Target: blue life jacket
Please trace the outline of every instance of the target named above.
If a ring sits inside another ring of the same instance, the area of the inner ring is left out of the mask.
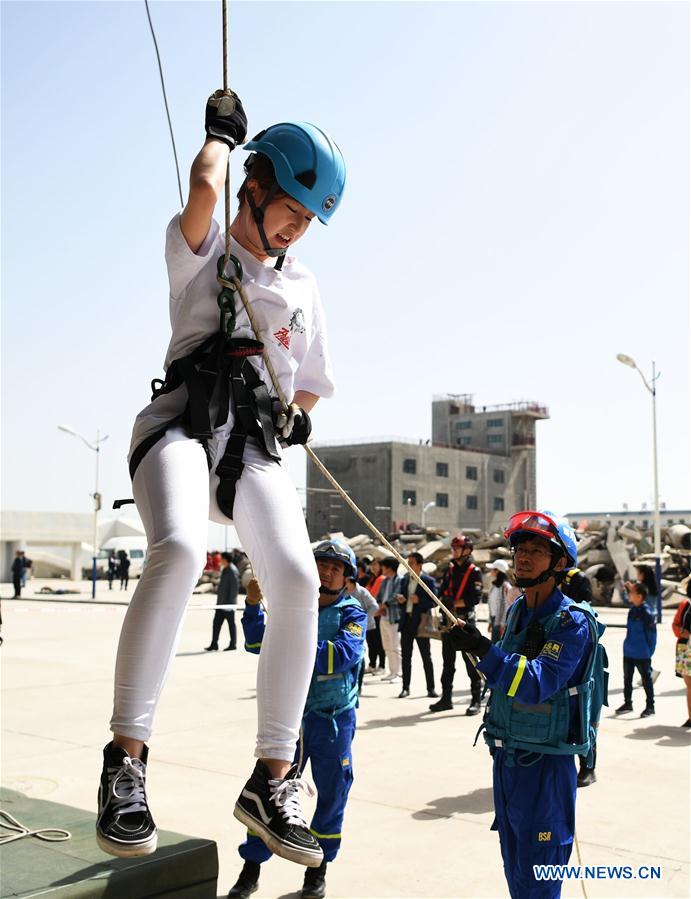
[[[605,629],[590,605],[564,597],[556,611],[543,622],[546,643],[560,625],[562,612],[574,609],[584,614],[589,624],[591,648],[582,676],[582,682],[573,686],[565,686],[549,699],[536,705],[525,705],[500,690],[493,689],[485,712],[483,724],[485,741],[489,747],[507,749],[511,755],[516,749],[542,754],[587,756],[587,765],[591,766],[602,705],[607,705],[608,663],[606,651],[599,641]],[[526,631],[516,633],[520,602],[516,602],[510,609],[504,635],[499,645],[505,653],[520,653]],[[577,697],[577,720],[571,725],[571,697]]]
[[[311,680],[305,708],[305,714],[312,712],[325,717],[335,717],[344,712],[357,706],[359,693],[358,678],[362,659],[351,668],[344,672],[333,674],[318,674],[315,669]],[[318,641],[333,641],[341,629],[343,610],[350,606],[361,608],[359,601],[344,592],[332,605],[320,608],[318,620]]]

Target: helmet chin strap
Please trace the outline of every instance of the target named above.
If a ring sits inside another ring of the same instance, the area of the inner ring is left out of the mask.
[[[529,588],[537,586],[556,576],[556,572],[551,568],[535,578],[526,578],[516,577],[516,585],[522,588]]]
[[[320,584],[319,593],[327,595],[334,596],[340,594],[342,590],[336,590],[327,588]]]
[[[261,241],[264,250],[269,257],[278,259],[274,268],[281,270],[287,249],[272,247],[269,243],[263,224],[265,210],[275,195],[279,187],[277,181],[271,186],[262,202],[261,206],[257,206],[251,193],[247,188],[247,180],[246,178],[244,195],[247,201]]]

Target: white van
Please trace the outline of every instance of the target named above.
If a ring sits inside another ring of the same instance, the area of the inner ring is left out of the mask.
[[[106,541],[101,548],[97,557],[97,569],[99,577],[105,577],[108,569],[108,559],[112,550],[117,554],[121,550],[126,551],[130,560],[129,578],[140,578],[145,563],[147,546],[146,537],[142,536],[113,537]]]

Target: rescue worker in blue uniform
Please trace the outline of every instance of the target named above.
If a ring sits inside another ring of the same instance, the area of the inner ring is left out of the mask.
[[[580,717],[588,718],[581,706],[591,692],[595,652],[599,634],[591,608],[565,597],[557,587],[564,569],[577,564],[576,536],[567,523],[546,512],[525,511],[512,516],[505,534],[512,548],[518,586],[525,590],[511,609],[502,641],[494,645],[473,625],[462,622],[451,630],[457,649],[474,654],[492,692],[484,720],[485,739],[493,756],[493,786],[496,817],[491,829],[498,829],[506,879],[512,899],[552,899],[561,895],[561,880],[536,880],[532,866],[540,864],[567,864],[575,835],[576,770],[573,756],[591,750],[595,740],[588,721],[589,737],[583,735]],[[583,687],[584,676],[592,680]]]
[[[309,759],[317,794],[317,804],[310,828],[325,854],[320,868],[307,867],[300,899],[320,899],[325,896],[326,865],[335,859],[341,844],[343,818],[348,796],[353,780],[352,742],[355,734],[359,689],[359,673],[364,658],[367,615],[356,598],[346,591],[346,577],[357,578],[357,561],[352,549],[341,541],[331,540],[320,543],[314,552],[320,581],[318,635],[316,660],[304,713],[295,761],[299,778]],[[238,850],[245,863],[238,880],[228,895],[237,899],[248,897],[258,888],[260,865],[271,857],[272,853],[258,836],[249,831],[247,838]],[[259,654],[265,627],[265,616],[260,604],[261,592],[256,582],[249,588],[242,620],[246,650]]]

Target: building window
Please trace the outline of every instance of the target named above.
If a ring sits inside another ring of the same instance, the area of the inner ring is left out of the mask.
[[[448,502],[448,493],[437,493],[435,501],[436,507],[441,508],[448,508],[449,503]]]
[[[504,442],[504,436],[500,434],[490,434],[487,438],[488,444],[498,444]]]
[[[457,438],[457,445],[462,446],[467,446],[472,444],[472,436],[465,436]]]
[[[473,466],[466,466],[465,475],[466,479],[473,480],[478,480],[478,471],[477,467]]]
[[[478,506],[478,500],[477,496],[473,495],[466,495],[466,509],[473,510],[477,510]]]
[[[464,421],[460,421],[456,423],[456,430],[463,430],[472,429],[473,424],[471,420],[466,420]]]
[[[503,470],[499,469],[494,469],[493,473],[493,477],[494,483],[501,484],[505,483],[505,474]]]
[[[643,529],[647,529],[649,525],[648,522],[648,520],[643,520],[642,525]]]
[[[416,459],[411,458],[407,458],[403,460],[403,472],[407,474],[416,474]]]
[[[444,463],[436,462],[436,477],[448,477],[448,464]]]
[[[504,497],[495,497],[493,505],[495,511],[504,511],[505,506],[504,505]]]
[[[403,490],[402,495],[404,505],[416,506],[416,490]]]
[[[492,428],[503,427],[504,423],[504,419],[500,418],[495,419],[487,419],[487,428]]]
[[[674,519],[669,519],[668,518],[667,523],[668,526],[672,526],[674,523]]]
[[[623,526],[624,525],[624,521],[623,520],[619,520],[618,523],[619,526]]]

